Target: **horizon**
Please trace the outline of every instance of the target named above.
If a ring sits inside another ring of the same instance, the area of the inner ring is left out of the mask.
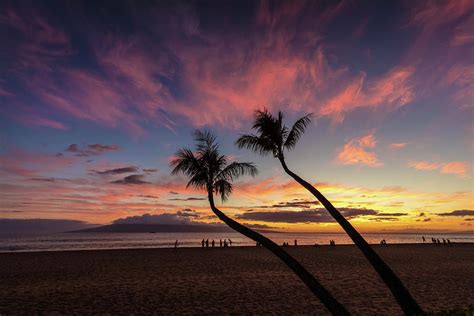
[[[205,192],[186,187],[186,177],[170,175],[169,164],[178,148],[193,147],[192,130],[206,128],[216,134],[222,150],[233,161],[256,163],[260,173],[254,178],[245,176],[237,181],[232,195],[226,203],[216,202],[227,215],[250,226],[291,233],[338,233],[343,231],[320,204],[298,184],[286,175],[276,159],[237,148],[233,143],[242,134],[251,133],[253,111],[266,108],[273,113],[282,110],[289,127],[301,116],[313,112],[313,121],[293,151],[285,153],[288,166],[323,193],[361,233],[393,233],[414,230],[427,231],[473,232],[474,213],[473,168],[474,140],[474,57],[474,2],[376,2],[370,3],[233,1],[162,2],[148,4],[119,1],[108,3],[79,1],[69,4],[59,1],[26,4],[8,0],[0,5],[0,30],[3,40],[0,86],[0,220],[61,220],[103,225],[119,220],[184,225],[219,222],[210,209]]]

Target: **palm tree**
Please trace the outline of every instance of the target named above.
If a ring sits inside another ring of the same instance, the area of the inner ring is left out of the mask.
[[[182,173],[190,178],[187,187],[193,187],[207,191],[208,198],[211,209],[217,217],[234,230],[263,245],[284,262],[308,287],[321,301],[332,314],[339,315],[350,315],[347,311],[319,282],[316,278],[312,275],[296,260],[274,242],[262,235],[244,226],[227,216],[215,206],[214,199],[214,194],[219,194],[223,202],[226,201],[232,192],[233,188],[232,182],[239,177],[243,175],[248,175],[255,176],[257,173],[257,169],[252,163],[244,162],[243,163],[235,162],[228,164],[228,158],[219,152],[219,146],[214,135],[209,132],[195,131],[194,136],[196,143],[195,151],[185,148],[178,150],[170,164],[174,168],[171,174],[175,174]]]
[[[410,294],[401,281],[397,276],[350,223],[316,188],[289,169],[285,161],[284,152],[293,149],[300,138],[311,121],[311,113],[298,119],[290,129],[284,124],[282,112],[278,112],[277,118],[265,109],[263,111],[257,110],[255,113],[253,125],[252,129],[256,130],[256,134],[241,135],[235,143],[240,148],[246,148],[256,152],[262,155],[266,155],[270,153],[279,160],[285,172],[315,196],[345,231],[362,252],[393,294],[405,314],[411,315],[424,313],[420,307]]]

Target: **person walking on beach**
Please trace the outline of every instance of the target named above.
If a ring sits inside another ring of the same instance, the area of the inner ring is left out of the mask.
[[[232,240],[231,239],[227,239],[229,240],[229,246],[232,246]]]
[[[206,239],[205,244],[206,244],[206,248],[210,247],[209,246],[209,239]]]
[[[175,249],[177,249],[178,245],[178,240],[176,240],[174,246]]]
[[[228,240],[224,239],[224,248],[226,248],[228,246],[227,241]]]
[[[202,248],[204,248],[205,242],[205,241],[203,238],[201,244],[202,244]]]
[[[294,242],[294,246],[297,246],[297,240],[295,238]]]
[[[222,243],[222,239],[220,239],[220,247],[224,246],[223,245]]]
[[[425,238],[426,237],[422,236],[423,245],[425,242]]]
[[[213,238],[211,245],[213,247],[215,247],[215,242]]]

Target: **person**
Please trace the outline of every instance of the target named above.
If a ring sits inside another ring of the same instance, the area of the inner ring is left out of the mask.
[[[220,247],[224,246],[223,245],[222,243],[222,239],[220,239]]]
[[[449,239],[447,239],[447,240],[448,245],[452,244],[451,243]]]
[[[178,240],[176,240],[174,246],[175,249],[177,249],[178,245]]]
[[[444,246],[445,245],[447,244],[447,243],[445,239],[446,238],[442,238]]]
[[[294,242],[294,246],[297,246],[297,240],[295,238]]]
[[[213,238],[211,245],[213,246],[211,247],[215,247],[215,242]]]
[[[229,246],[232,246],[232,240],[231,239],[227,239],[229,240]]]
[[[206,239],[205,243],[207,248],[209,247],[209,239]]]
[[[439,237],[437,240],[437,244],[440,244],[441,243]]]
[[[205,241],[203,238],[201,244],[202,244],[202,248],[204,248],[205,242]]]
[[[228,240],[224,239],[224,247],[227,247],[228,246],[227,241]]]
[[[423,243],[425,243],[425,237],[423,235],[422,238]]]

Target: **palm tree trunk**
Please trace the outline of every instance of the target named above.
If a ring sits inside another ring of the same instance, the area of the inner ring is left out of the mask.
[[[284,262],[308,287],[320,300],[333,315],[350,315],[343,305],[338,302],[332,295],[332,294],[323,287],[314,276],[307,271],[300,263],[270,239],[244,226],[227,216],[215,206],[212,191],[209,191],[208,197],[211,208],[218,218],[228,225],[229,227],[255,241],[260,243]]]
[[[359,248],[376,271],[388,287],[392,293],[405,314],[408,315],[419,315],[424,313],[420,307],[410,294],[401,281],[394,272],[379,256],[359,233],[329,201],[315,188],[309,183],[291,171],[287,166],[283,156],[278,157],[285,172],[315,196],[351,238],[355,245]]]

